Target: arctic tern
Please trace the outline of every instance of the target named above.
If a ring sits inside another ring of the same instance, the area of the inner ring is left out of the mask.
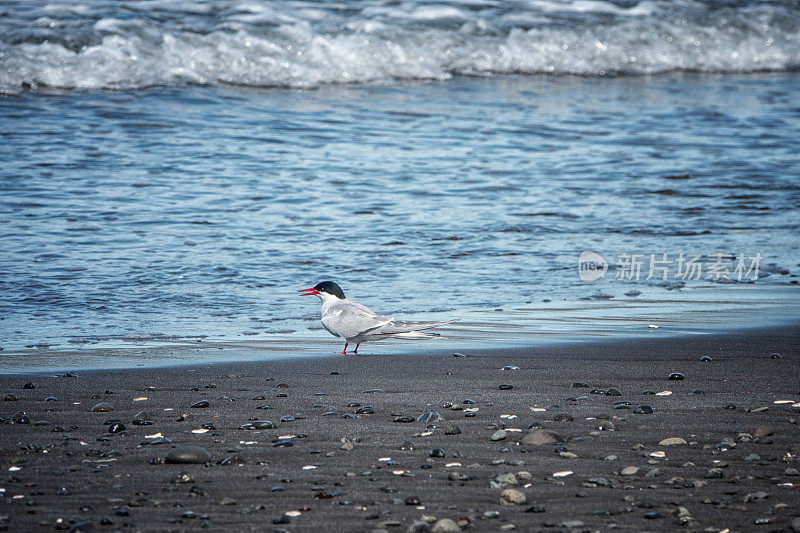
[[[317,295],[322,302],[322,316],[321,320],[324,328],[332,335],[346,339],[344,350],[339,354],[346,354],[348,345],[356,343],[356,348],[351,352],[356,354],[360,343],[371,342],[394,337],[410,339],[425,339],[435,335],[423,331],[457,321],[418,322],[398,321],[388,316],[380,315],[360,304],[348,300],[339,286],[331,281],[324,281],[311,288],[300,290],[301,296],[310,295]]]

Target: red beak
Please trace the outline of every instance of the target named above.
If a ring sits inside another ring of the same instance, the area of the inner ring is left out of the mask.
[[[318,295],[319,293],[318,291],[313,288],[306,288],[308,289],[303,289],[297,292],[301,293],[300,296],[313,295]]]

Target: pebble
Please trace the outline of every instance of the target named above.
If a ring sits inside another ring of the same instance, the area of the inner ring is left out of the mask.
[[[275,425],[271,421],[263,420],[257,420],[252,422],[241,425],[238,429],[251,430],[259,430],[274,429]]]
[[[407,533],[426,533],[430,532],[430,527],[428,523],[421,521],[415,521],[406,529]],[[460,527],[459,530],[460,532]]]
[[[490,483],[491,488],[499,488],[513,486],[518,485],[518,478],[512,473],[503,473],[497,475]]]
[[[466,358],[467,356],[467,355],[460,353],[453,353],[453,357],[460,358]]]
[[[520,367],[518,366],[512,365],[508,365],[501,368],[502,371],[513,371],[520,370]]]
[[[566,413],[561,413],[563,414],[559,414],[554,417],[554,421],[560,422],[563,421],[573,421],[574,417]]]
[[[393,422],[400,423],[409,423],[414,422],[414,418],[413,418],[409,416],[398,416],[393,419]]]
[[[202,400],[195,403],[190,406],[192,408],[207,408],[211,405],[210,404],[207,400]]]
[[[170,464],[204,464],[210,462],[211,457],[208,451],[201,447],[193,446],[180,446],[169,451],[165,457],[164,462]]]
[[[429,457],[437,458],[441,458],[445,457],[445,453],[443,449],[439,448],[435,448],[429,453]]]
[[[752,433],[753,437],[761,437],[773,435],[774,431],[770,427],[766,426],[757,426]]]
[[[35,388],[35,384],[32,382],[27,382],[23,385],[22,389],[33,389]]]
[[[777,353],[773,353],[769,356],[773,359],[782,359],[783,357],[781,354]]]
[[[9,394],[5,396],[4,401],[16,401],[19,399],[13,394]]]
[[[114,410],[113,406],[110,404],[105,402],[101,402],[91,407],[91,412],[108,412]]]
[[[441,422],[445,420],[443,416],[437,411],[429,410],[422,414],[417,418],[417,422],[424,423],[428,424]]]
[[[668,379],[671,380],[681,380],[685,379],[685,378],[684,374],[678,372],[674,372],[674,373],[669,374]]]
[[[503,440],[507,437],[507,433],[506,431],[501,429],[496,431],[490,436],[490,440],[493,441],[499,441]]]
[[[682,438],[678,437],[669,437],[671,438],[666,438],[660,441],[658,445],[662,446],[687,445],[687,441]]]
[[[652,406],[647,404],[643,404],[633,408],[632,413],[635,414],[651,414],[655,411],[654,410]]]
[[[620,390],[612,387],[612,388],[607,389],[605,393],[608,396],[621,396],[622,394]]]
[[[506,505],[521,505],[526,503],[527,499],[525,495],[521,492],[515,489],[506,489],[501,492],[500,503]]]
[[[620,475],[625,476],[631,476],[635,475],[639,472],[639,468],[635,466],[629,466],[624,468],[620,471]]]
[[[559,527],[570,529],[578,528],[582,528],[585,526],[584,522],[583,522],[579,520],[569,520],[567,521],[562,521],[559,525]]]
[[[500,389],[498,390],[509,390],[513,388],[513,385],[509,384],[500,384],[498,388]]]
[[[570,388],[589,388],[590,386],[589,384],[582,382],[573,382],[570,386]]]
[[[521,441],[522,444],[531,445],[538,445],[536,446],[547,444],[561,443],[565,442],[563,438],[555,432],[548,430],[540,430],[542,429],[530,432],[523,437]]]
[[[705,362],[711,362],[713,359],[709,356],[701,356],[700,359],[700,361]]]
[[[447,435],[454,435],[459,434],[461,433],[461,429],[457,426],[453,425],[455,426],[450,426],[445,429],[444,434]]]
[[[461,527],[457,523],[450,519],[444,518],[437,521],[436,522],[431,530],[432,533],[461,533]]]
[[[246,464],[248,462],[240,455],[236,453],[228,456],[216,462],[221,466],[237,466]]]

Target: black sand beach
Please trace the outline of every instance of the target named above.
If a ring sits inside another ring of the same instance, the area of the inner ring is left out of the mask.
[[[720,335],[551,346],[536,349],[400,356],[335,356],[287,361],[116,371],[0,376],[1,416],[0,528],[14,531],[186,531],[204,528],[220,531],[486,531],[511,529],[537,531],[622,529],[628,531],[800,531],[800,408],[800,355],[797,327]],[[197,459],[201,464],[166,464],[165,459]],[[209,453],[185,451],[186,446],[201,447]],[[681,373],[685,379],[669,380],[671,373]],[[427,422],[416,420],[429,411]]]

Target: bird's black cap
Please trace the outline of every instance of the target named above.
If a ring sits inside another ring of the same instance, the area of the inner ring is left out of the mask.
[[[333,295],[340,299],[345,299],[344,293],[340,287],[335,283],[331,281],[325,281],[320,283],[313,287],[315,291],[324,292]]]

